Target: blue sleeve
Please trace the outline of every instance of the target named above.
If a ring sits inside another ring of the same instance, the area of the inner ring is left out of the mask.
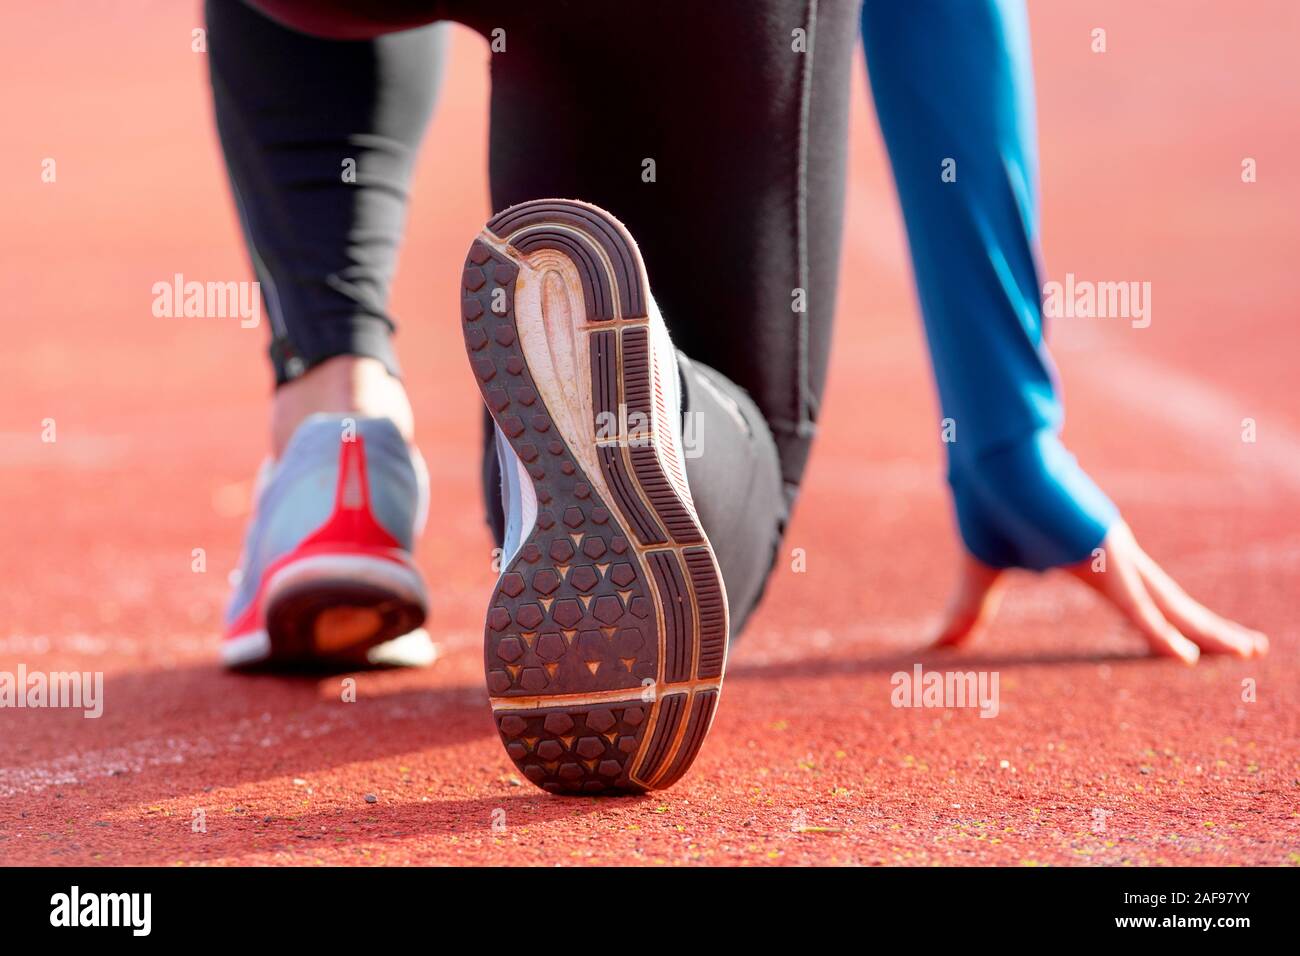
[[[872,90],[905,218],[922,312],[943,415],[952,422],[948,454],[949,478],[962,539],[971,553],[992,566],[1043,569],[1083,560],[1099,545],[1118,513],[1067,451],[1057,437],[1064,419],[1056,374],[1044,342],[1038,257],[1039,226],[1035,116],[1027,16],[1024,0],[865,0],[862,29]]]

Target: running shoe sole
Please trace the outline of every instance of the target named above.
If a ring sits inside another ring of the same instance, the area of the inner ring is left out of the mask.
[[[716,559],[694,511],[681,463],[680,427],[667,396],[678,388],[666,333],[651,300],[640,252],[622,224],[600,209],[576,201],[542,200],[514,206],[493,218],[469,249],[462,282],[463,333],[471,366],[496,425],[518,458],[519,482],[530,482],[536,501],[536,516],[495,586],[485,621],[485,666],[494,719],[509,755],[528,779],[547,791],[566,794],[634,793],[669,787],[685,773],[698,753],[716,712],[727,655],[727,602]]]

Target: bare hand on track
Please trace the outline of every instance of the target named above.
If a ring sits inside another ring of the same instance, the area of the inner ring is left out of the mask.
[[[1103,543],[1104,563],[1088,559],[1063,569],[1104,596],[1144,635],[1153,653],[1177,658],[1188,664],[1195,664],[1201,653],[1228,654],[1243,658],[1264,655],[1269,648],[1266,635],[1220,616],[1191,597],[1141,548],[1127,525],[1121,520],[1112,527]],[[987,566],[967,553],[961,565],[957,587],[932,646],[961,646],[992,621],[1005,583],[1005,571]]]

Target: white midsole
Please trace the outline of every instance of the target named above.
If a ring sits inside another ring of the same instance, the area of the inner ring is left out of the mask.
[[[269,634],[263,629],[232,638],[224,640],[221,647],[221,660],[227,666],[237,666],[263,660],[269,657],[271,648]]]
[[[379,587],[391,592],[398,598],[427,607],[427,598],[422,580],[415,569],[385,559],[353,554],[326,554],[303,558],[286,565],[272,576],[262,596],[263,608],[269,606],[279,594],[292,587],[315,581],[344,580]],[[272,651],[269,636],[264,628],[224,640],[221,652],[223,662],[228,666],[236,666],[266,659]]]
[[[504,535],[502,553],[499,567],[503,573],[512,563],[519,549],[532,531],[537,517],[537,503],[535,490],[523,463],[515,453],[506,436],[494,425],[496,447],[501,468],[503,511],[507,521]]]
[[[278,570],[267,584],[263,598],[263,607],[267,606],[285,589],[318,580],[344,579],[350,582],[375,586],[389,590],[402,599],[425,606],[427,599],[422,580],[415,569],[386,559],[354,554],[322,554],[294,561]]]
[[[417,629],[370,648],[366,654],[367,661],[372,664],[413,667],[427,666],[435,661],[439,654],[438,646],[424,628]],[[222,663],[228,667],[237,667],[265,660],[269,657],[271,649],[269,636],[265,630],[259,630],[224,642],[221,651]]]

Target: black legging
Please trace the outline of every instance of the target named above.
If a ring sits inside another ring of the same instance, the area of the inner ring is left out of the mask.
[[[825,380],[838,264],[852,58],[857,34],[857,0],[557,1],[546,3],[414,0],[395,2],[259,0],[258,5],[291,29],[234,0],[207,0],[210,62],[218,126],[237,202],[273,329],[271,355],[281,384],[335,354],[373,355],[397,373],[387,304],[416,150],[435,97],[442,45],[433,21],[456,19],[505,47],[492,55],[490,185],[495,209],[544,196],[574,197],[603,206],[626,224],[641,248],[654,294],[678,348],[693,359],[684,372],[687,402],[703,418],[703,455],[686,463],[702,521],[719,557],[737,625],[757,601],[805,466]],[[356,160],[355,183],[342,176],[347,159]],[[779,466],[780,482],[765,479]]]

